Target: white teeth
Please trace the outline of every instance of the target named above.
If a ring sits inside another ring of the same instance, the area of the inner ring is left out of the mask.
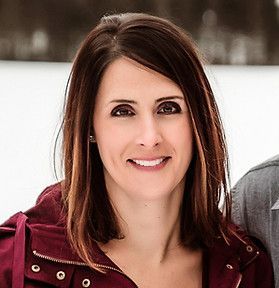
[[[139,160],[131,160],[134,162],[139,165],[147,167],[151,166],[155,166],[161,163],[164,159],[165,158],[159,158],[161,159],[151,160],[153,161]]]

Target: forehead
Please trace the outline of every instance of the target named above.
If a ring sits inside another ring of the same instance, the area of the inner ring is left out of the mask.
[[[140,97],[140,95],[152,95],[155,97],[162,97],[172,95],[183,95],[181,90],[177,84],[170,79],[159,73],[131,59],[122,57],[112,62],[106,69],[100,83],[97,98],[98,95],[106,98],[123,97]]]

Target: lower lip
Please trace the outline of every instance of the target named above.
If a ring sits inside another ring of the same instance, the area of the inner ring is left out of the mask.
[[[129,161],[127,162],[137,169],[143,171],[156,171],[160,170],[165,167],[167,163],[170,159],[171,158],[168,158],[164,160],[159,164],[154,166],[143,166],[135,163],[135,162]]]

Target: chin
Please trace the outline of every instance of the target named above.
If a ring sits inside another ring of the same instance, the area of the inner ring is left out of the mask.
[[[131,197],[135,197],[138,200],[148,201],[152,201],[161,200],[165,198],[168,199],[173,193],[174,189],[171,187],[170,187],[163,189],[162,185],[158,184],[160,185],[156,185],[156,187],[150,187],[143,186],[140,188],[135,190],[134,188],[132,192],[128,193],[131,194]],[[160,187],[159,189],[157,188]]]

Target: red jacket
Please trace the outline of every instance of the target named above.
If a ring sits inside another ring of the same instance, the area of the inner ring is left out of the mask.
[[[60,185],[56,184],[46,189],[39,197],[36,205],[25,213],[18,213],[13,216],[0,227],[0,288],[45,287],[83,287],[106,288],[133,288],[137,287],[135,283],[125,275],[121,271],[97,246],[93,247],[96,261],[101,267],[106,268],[107,273],[92,271],[72,250],[66,236],[64,216],[61,212],[61,196]],[[220,236],[213,248],[207,249],[208,261],[206,266],[208,275],[209,288],[232,288],[243,287],[248,288],[252,287],[265,288],[274,287],[272,267],[269,258],[260,248],[256,246],[248,236],[243,235],[239,237],[232,236],[229,246]]]

